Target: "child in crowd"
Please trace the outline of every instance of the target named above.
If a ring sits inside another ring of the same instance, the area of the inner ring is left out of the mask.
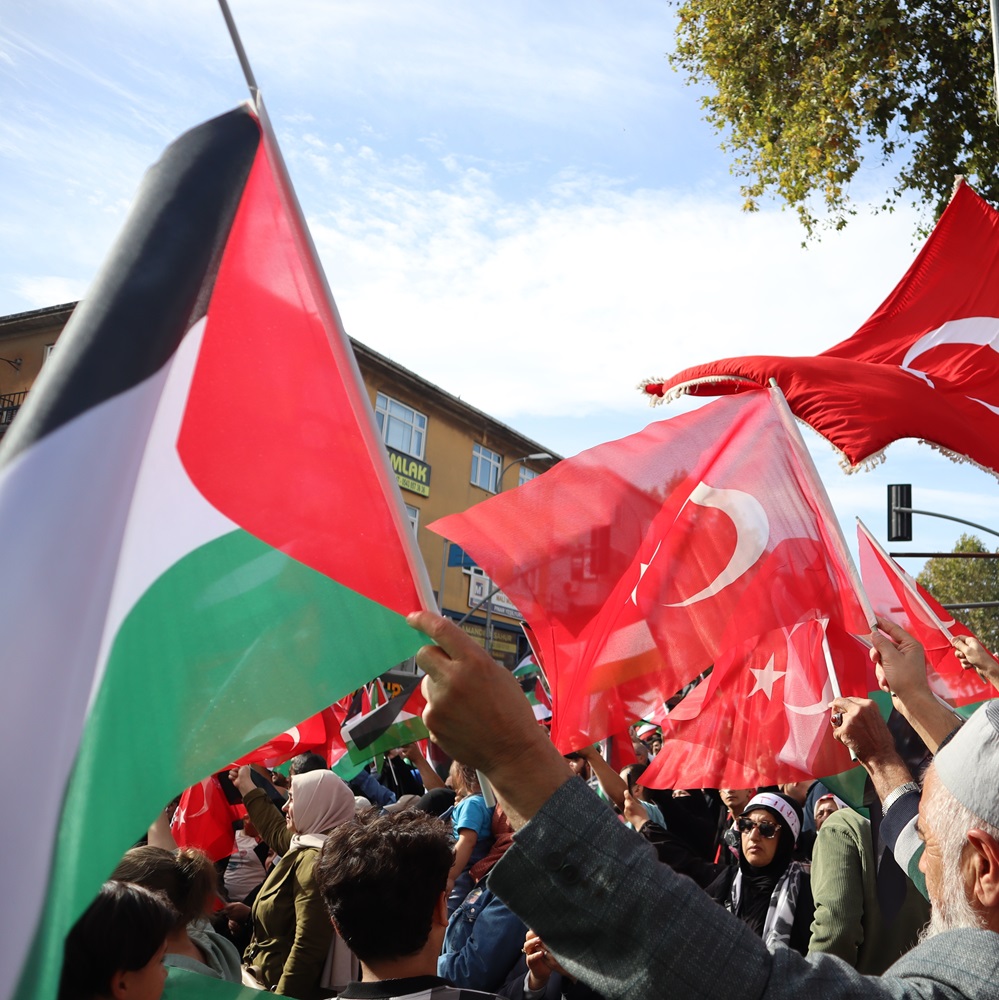
[[[491,823],[492,819],[492,808],[488,807],[482,794],[476,771],[456,761],[452,763],[447,784],[456,792],[456,803],[451,814],[452,829],[456,842],[454,863],[449,874],[448,914],[453,913],[474,885],[469,870],[471,866],[486,856],[492,843]]]

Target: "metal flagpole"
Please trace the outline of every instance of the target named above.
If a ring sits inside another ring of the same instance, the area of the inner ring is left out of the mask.
[[[822,637],[822,648],[833,697],[835,699],[841,698],[842,694],[828,642],[826,628],[823,624]],[[856,761],[857,757],[855,751],[851,748],[847,746],[851,760]]]
[[[258,103],[259,91],[255,78],[232,15],[226,0],[218,0],[227,27],[254,103]]]

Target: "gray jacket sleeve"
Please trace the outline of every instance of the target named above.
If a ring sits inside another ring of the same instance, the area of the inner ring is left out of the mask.
[[[863,977],[835,956],[816,955],[806,958],[782,946],[770,955],[757,935],[713,901],[691,881],[657,862],[652,846],[620,823],[579,781],[567,781],[522,830],[490,876],[489,885],[546,942],[567,970],[609,999],[662,1000],[673,998],[790,1000],[806,996],[813,1000],[863,996],[870,998],[921,998],[994,997],[991,977],[999,975],[999,934],[974,930],[943,933],[905,956],[885,977]],[[962,960],[965,953],[981,964],[973,977]]]

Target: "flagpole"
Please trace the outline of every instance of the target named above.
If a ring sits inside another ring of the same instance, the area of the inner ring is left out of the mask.
[[[544,687],[549,698],[552,702],[552,709],[554,709],[554,701],[552,698],[551,686],[545,673],[541,658],[531,639],[531,633],[525,622],[521,622],[521,629],[527,641],[532,654]]]
[[[259,90],[254,75],[240,37],[233,17],[229,8],[227,0],[218,0],[223,17],[225,21],[254,104],[258,102]]]
[[[823,626],[821,643],[829,677],[832,693],[834,699],[842,697],[842,692],[834,666],[830,648],[829,648],[826,628]]]
[[[771,399],[775,401],[775,407],[782,419],[792,444],[797,452],[800,466],[809,480],[815,496],[822,508],[822,513],[829,525],[835,542],[840,550],[839,554],[848,570],[854,590],[872,632],[877,631],[877,617],[867,596],[854,561],[847,545],[824,484],[820,477],[785,397],[776,380],[772,377],[769,381],[772,390]]]
[[[948,626],[944,623],[929,605],[918,589],[912,586],[911,577],[900,568],[883,548],[858,516],[856,520],[858,525],[877,552],[907,590],[915,599],[921,608],[950,641],[954,637]]]
[[[828,643],[826,626],[823,624],[821,643],[831,689],[833,695],[833,699],[838,699],[842,697],[842,693]],[[856,762],[857,756],[853,748],[848,747],[851,760]]]

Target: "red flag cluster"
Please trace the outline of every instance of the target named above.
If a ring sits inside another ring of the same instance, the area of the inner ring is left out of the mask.
[[[522,487],[430,525],[473,555],[528,619],[555,704],[552,738],[563,752],[626,729],[636,719],[653,717],[685,685],[713,668],[709,690],[731,692],[724,702],[733,724],[766,743],[756,754],[772,762],[759,780],[792,780],[814,771],[817,753],[841,754],[829,741],[827,719],[819,731],[809,720],[826,691],[827,667],[819,636],[827,629],[838,637],[868,631],[867,619],[857,600],[839,530],[829,521],[800,439],[790,436],[776,393],[757,391],[652,425],[642,433],[586,451]],[[845,642],[834,644],[843,693],[865,693],[866,660]],[[707,748],[700,757],[686,756],[683,785],[722,785],[718,754]],[[691,721],[716,726],[717,711],[693,713],[688,705]],[[797,714],[780,709],[793,686]],[[662,752],[670,757],[673,732]]]
[[[887,299],[852,337],[814,357],[755,356],[732,358],[688,368],[667,380],[648,380],[642,388],[654,398],[670,398],[676,394],[723,395],[767,385],[775,377],[794,413],[837,447],[853,467],[874,459],[891,441],[914,437],[973,461],[999,475],[999,214],[963,182],[908,272]]]
[[[956,706],[976,704],[990,696],[992,689],[974,670],[963,669],[956,657],[950,639],[957,636],[973,636],[971,630],[956,620],[921,586],[884,551],[862,523],[858,523],[858,540],[861,572],[865,588],[875,611],[881,616],[897,622],[923,645],[926,654],[930,685],[936,694]]]

